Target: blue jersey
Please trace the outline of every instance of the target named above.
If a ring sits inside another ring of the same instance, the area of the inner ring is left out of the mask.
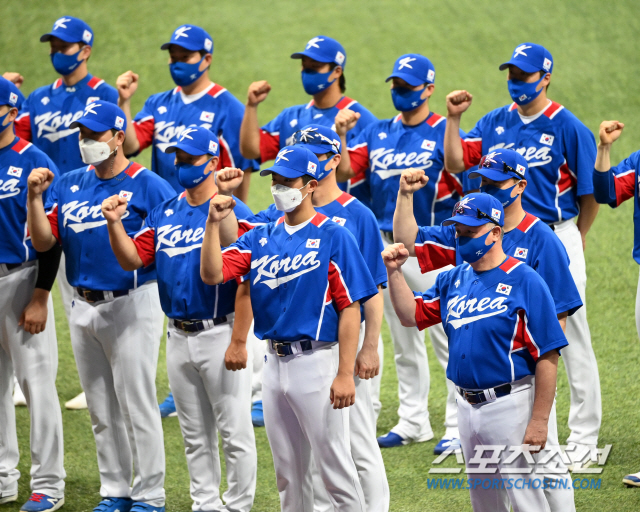
[[[257,227],[246,233],[235,243],[223,251],[223,276],[225,281],[249,274],[253,310],[260,313],[255,315],[255,333],[258,338],[285,341],[314,340],[329,342],[338,342],[339,312],[356,301],[364,302],[379,292],[359,251],[356,241],[349,231],[318,212],[312,219],[294,233],[289,234],[285,228],[284,216],[278,221]]]
[[[117,103],[118,95],[116,89],[106,83],[102,79],[89,75],[73,86],[67,88],[60,77],[51,85],[41,87],[32,92],[25,101],[15,124],[17,136],[30,141],[52,159],[62,174],[84,166],[79,149],[79,128],[70,128],[70,124],[82,117],[86,105],[98,100]]]
[[[463,185],[458,177],[447,172],[444,168],[444,137],[446,118],[431,112],[425,122],[416,126],[407,126],[402,123],[400,114],[392,119],[378,121],[370,125],[349,143],[349,152],[352,170],[357,174],[366,173],[371,188],[372,208],[381,230],[392,232],[394,216],[401,173],[406,169],[415,168],[423,169],[429,178],[429,183],[414,194],[414,214],[419,225],[435,225],[449,217],[453,208],[462,195]]]
[[[184,192],[178,196],[168,200],[155,207],[146,218],[144,226],[133,238],[144,265],[148,266],[155,262],[162,308],[167,317],[182,320],[198,320],[222,317],[234,312],[237,285],[234,280],[217,286],[205,285],[200,276],[201,249],[209,210],[209,202],[196,206],[190,206]],[[234,211],[238,219],[248,218],[253,212],[236,197],[236,205]]]
[[[482,156],[498,148],[510,148],[522,154],[528,162],[527,189],[522,200],[524,209],[549,224],[573,218],[579,213],[578,196],[593,194],[592,176],[596,154],[596,146],[594,136],[585,125],[560,104],[550,101],[545,110],[534,120],[525,124],[518,113],[516,104],[499,108],[482,117],[463,140],[464,161],[466,169],[478,164]]]
[[[244,107],[233,95],[220,85],[213,83],[206,90],[194,95],[186,96],[178,86],[172,90],[153,95],[147,99],[142,110],[136,115],[133,123],[140,146],[140,151],[152,145],[152,170],[171,184],[178,193],[185,189],[179,184],[175,163],[175,155],[163,153],[165,149],[176,142],[184,129],[189,126],[202,126],[212,131],[220,140],[220,153],[219,168],[232,167],[255,170],[259,168],[255,161],[245,159],[239,152],[239,133],[244,113]]]
[[[477,273],[468,263],[438,275],[434,286],[424,293],[414,292],[416,301],[416,323],[421,330],[441,322],[448,337],[449,357],[446,374],[458,387],[475,390],[491,388],[516,381],[530,375],[535,375],[535,367],[539,358],[547,352],[567,346],[568,342],[557,319],[553,300],[545,282],[532,268],[512,257],[507,257],[504,263],[492,270]]]
[[[62,246],[66,259],[66,273],[68,281],[72,286],[104,291],[112,291],[133,289],[150,280],[157,279],[154,265],[132,272],[123,270],[117,260],[110,244],[107,225],[101,210],[102,201],[113,195],[118,195],[128,200],[127,210],[121,220],[127,233],[133,234],[140,230],[148,214],[159,204],[176,195],[169,184],[137,163],[131,163],[126,170],[114,178],[103,180],[97,177],[93,166],[87,166],[68,173],[53,181],[45,206],[53,234]]]
[[[508,255],[524,262],[538,273],[546,283],[554,300],[557,314],[567,312],[570,316],[583,305],[581,298],[569,269],[570,261],[565,248],[553,231],[536,217],[527,213],[518,226],[510,231],[504,233],[502,244],[504,252]],[[454,225],[448,226],[420,227],[415,243],[415,250],[422,272],[425,273],[449,265],[461,266],[464,262],[458,252],[458,242]]]
[[[16,137],[12,143],[0,150],[0,222],[4,228],[0,239],[0,264],[18,264],[36,259],[36,253],[32,246],[27,227],[27,198],[28,188],[27,183],[28,177],[33,169],[41,167],[50,169],[58,177],[58,171],[54,163],[31,143]]]
[[[636,262],[640,264],[640,196],[638,190],[640,163],[640,151],[632,154],[617,165],[613,167],[607,172],[600,172],[594,169],[593,176],[594,195],[598,203],[608,204],[614,209],[628,199],[634,198],[634,238],[633,257]]]
[[[292,134],[310,124],[319,124],[330,127],[335,131],[335,118],[339,111],[345,108],[361,114],[361,116],[354,128],[347,133],[348,144],[368,126],[377,120],[373,114],[356,101],[344,95],[335,106],[327,109],[321,109],[315,106],[313,100],[307,104],[294,106],[285,109],[274,119],[262,127],[260,145],[261,161],[265,162],[275,158],[280,149],[292,143]],[[371,207],[371,197],[368,183],[365,173],[360,173],[345,183],[339,183],[340,188],[355,197],[367,206]]]

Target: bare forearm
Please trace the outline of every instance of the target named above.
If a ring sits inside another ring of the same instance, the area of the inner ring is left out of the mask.
[[[248,335],[253,319],[253,315],[249,287],[249,281],[246,281],[238,286],[235,302],[235,316],[231,339],[234,343],[246,344]]]
[[[564,312],[557,315],[558,319],[558,320],[563,331],[564,332],[566,332],[566,321],[567,323],[568,312]]]
[[[548,422],[550,412],[554,401],[557,382],[557,367],[559,355],[557,351],[554,350],[543,355],[538,361],[536,365],[535,378],[535,394],[531,420]]]
[[[212,222],[208,220],[206,224],[205,235],[203,241],[201,252],[201,278],[206,284],[215,285],[222,283],[223,279],[222,269],[223,265],[220,241],[219,226],[219,222]]]
[[[125,114],[127,123],[126,132],[126,137],[123,146],[124,155],[132,155],[138,152],[140,148],[140,146],[136,131],[133,123],[130,106],[130,100],[120,100],[119,98],[118,104]]]
[[[256,159],[260,158],[260,129],[257,112],[257,106],[246,105],[243,119],[240,130],[240,142],[239,140],[240,151],[245,158],[250,159]]]
[[[351,167],[350,156],[347,147],[347,143],[346,136],[341,136],[341,160],[336,171],[336,178],[338,182],[346,182],[356,174]]]
[[[220,241],[222,246],[226,247],[230,245],[235,242],[238,238],[238,224],[237,219],[233,210],[220,224],[219,231]]]
[[[377,295],[371,298],[367,301],[364,304],[365,332],[363,344],[363,348],[367,347],[377,351],[378,342],[382,323],[384,299],[382,291],[380,290]]]
[[[593,194],[579,196],[580,212],[577,222],[577,226],[582,236],[585,237],[596,218],[600,205],[597,203]]]
[[[339,360],[338,375],[348,376],[353,377],[358,343],[360,324],[360,303],[357,301],[340,311],[338,339],[339,337]]]
[[[52,232],[50,223],[44,210],[42,195],[32,196],[29,193],[28,200],[28,227],[34,249],[39,252],[45,252],[52,248],[57,242]]]
[[[412,327],[416,326],[415,313],[416,308],[414,294],[406,282],[401,270],[396,270],[392,271],[388,269],[388,282],[390,298],[395,311],[402,325],[406,327]]]
[[[444,145],[444,159],[445,169],[452,173],[456,174],[465,170],[463,154],[462,141],[460,137],[460,116],[448,116],[445,130]]]
[[[399,190],[393,221],[393,235],[395,243],[403,243],[411,256],[415,256],[415,242],[418,232],[419,227],[415,219],[413,208],[413,193],[403,193]]]
[[[111,223],[109,221],[107,224],[109,234],[109,238],[112,249],[121,267],[126,271],[133,271],[143,266],[143,263],[138,253],[134,242],[127,234],[121,221]]]
[[[611,144],[599,144],[597,150],[596,160],[595,165],[595,170],[601,172],[608,172],[611,167],[610,158],[610,154]]]

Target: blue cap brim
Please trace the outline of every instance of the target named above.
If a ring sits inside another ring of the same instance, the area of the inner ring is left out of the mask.
[[[517,67],[526,73],[534,73],[540,71],[545,71],[542,69],[522,61],[517,61],[513,59],[500,65],[499,68],[501,71],[507,68],[512,65]]]
[[[328,144],[295,144],[295,146],[302,147],[310,151],[316,155],[321,155],[330,152],[334,154],[340,154],[335,151],[335,146]]]
[[[427,81],[423,81],[416,77],[415,76],[403,73],[393,73],[384,81],[387,82],[394,78],[399,78],[403,80],[413,87],[421,85],[425,83],[432,83]]]
[[[457,215],[444,220],[441,224],[443,226],[448,226],[454,224],[462,224],[467,226],[474,227],[480,226],[492,222],[487,219],[483,218],[479,219],[474,217],[460,215],[459,217]]]
[[[469,173],[469,178],[473,179],[481,177],[484,177],[493,181],[497,182],[506,181],[513,178],[521,179],[513,174],[491,169],[479,169]]]
[[[286,178],[293,179],[306,175],[308,173],[303,172],[283,166],[275,165],[267,169],[260,171],[260,176],[266,176],[272,173],[278,174]]]
[[[202,152],[202,150],[186,144],[179,142],[175,144],[167,147],[164,151],[166,153],[175,153],[179,149],[193,156],[201,156],[205,154],[211,154],[207,152]]]
[[[83,126],[95,132],[104,132],[113,129],[117,129],[110,126],[106,125],[90,119],[84,119],[82,118],[70,124],[70,128],[75,128],[81,126]]]
[[[42,35],[39,42],[45,42],[49,41],[52,37],[56,37],[68,43],[74,43],[85,42],[80,39],[74,38],[70,36],[65,32],[53,32]]]
[[[189,51],[199,51],[201,50],[206,51],[206,50],[198,45],[185,44],[172,42],[169,42],[164,44],[159,48],[162,50],[168,50],[171,45],[174,45],[185,49]]]
[[[312,50],[306,50],[302,52],[293,53],[291,56],[292,59],[302,59],[303,57],[307,57],[322,63],[332,63],[335,61],[332,59],[327,60],[327,57],[319,53],[317,53]]]

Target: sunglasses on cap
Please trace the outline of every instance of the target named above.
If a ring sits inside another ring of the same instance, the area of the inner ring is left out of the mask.
[[[484,219],[500,227],[499,223],[489,215],[476,208],[461,204],[459,201],[454,207],[453,211],[454,215],[473,217],[479,219]]]
[[[306,128],[308,129],[297,130],[292,136],[292,145],[297,144],[326,145],[330,145],[335,152],[339,152],[337,144],[332,140],[316,131],[314,128]]]
[[[512,173],[522,180],[525,179],[524,175],[503,161],[502,165],[504,167],[501,169],[492,166],[491,164],[496,164],[499,168],[499,163],[488,155],[482,157],[478,166],[479,169],[484,168],[503,172],[506,174]]]

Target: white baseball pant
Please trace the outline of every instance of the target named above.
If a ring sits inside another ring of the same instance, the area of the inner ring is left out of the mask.
[[[230,314],[227,323],[218,325],[197,333],[189,334],[174,327],[170,320],[167,336],[167,369],[184,441],[186,457],[190,475],[190,492],[194,511],[224,510],[246,512],[251,510],[255,495],[257,472],[257,457],[254,433],[250,413],[251,374],[249,369],[234,372],[225,369],[225,353],[231,340],[234,314]],[[218,432],[220,433],[225,460],[228,487],[223,496],[226,506],[221,501],[219,491],[221,472],[218,444]]]
[[[383,458],[376,439],[376,414],[374,408],[371,389],[372,379],[364,380],[356,376],[355,380],[356,390],[356,400],[354,405],[348,408],[351,449],[351,454],[357,469],[360,482],[363,490],[367,512],[388,512],[390,503],[390,493]],[[314,512],[332,512],[333,508],[313,458],[312,463],[314,502]],[[358,351],[363,347],[365,330],[365,322],[361,323]],[[339,363],[338,352],[335,351],[335,365]]]
[[[62,302],[67,320],[69,322],[71,307],[71,302],[73,301],[75,294],[73,287],[68,282],[66,274],[66,263],[64,251],[61,255],[60,262],[56,277],[57,284],[60,292]]]
[[[160,343],[164,321],[156,282],[148,282],[126,295],[107,302],[88,304],[76,294],[72,304],[70,322],[71,341],[82,386],[86,394],[96,445],[101,484],[100,493],[102,497],[130,497],[135,501],[148,503],[153,506],[164,506],[165,498],[164,488],[165,462],[162,425],[157,402],[155,382]]]
[[[338,351],[338,343],[280,358],[272,348],[268,346],[263,375],[263,406],[266,430],[272,452],[282,512],[312,512],[314,507],[313,490],[310,466],[312,453],[335,511],[342,512],[365,512],[365,502],[357,471],[350,451],[349,409],[334,409],[329,399],[331,385],[337,374],[334,351]]]
[[[587,319],[586,294],[586,267],[580,232],[572,219],[555,225],[555,233],[563,244],[570,258],[570,269],[584,305],[574,314],[567,319],[566,328],[566,336],[570,344],[561,351],[570,387],[570,406],[568,424],[571,431],[567,443],[596,446],[602,418],[602,406],[599,374],[596,358],[593,350],[590,331]]]
[[[387,289],[384,289],[384,313],[392,337],[398,381],[399,405],[398,411],[399,421],[392,431],[404,438],[416,441],[425,441],[433,438],[428,409],[428,399],[430,384],[430,375],[426,348],[424,340],[424,334],[415,327],[403,327],[395,312]],[[437,275],[452,268],[448,267],[424,274],[421,273],[417,258],[411,256],[402,267],[403,273],[408,284],[412,290],[425,291],[434,285]],[[455,394],[455,387],[451,381],[446,378],[447,396],[445,418],[445,438],[459,438]],[[448,340],[441,323],[428,329],[436,356],[446,373],[448,361]],[[382,238],[385,248],[393,242],[383,234]]]
[[[55,383],[56,379],[58,360],[54,313],[51,296],[48,302],[48,316],[45,331],[35,335],[28,334],[18,323],[23,310],[31,300],[37,277],[37,263],[33,262],[12,271],[0,273],[0,387],[0,496],[10,496],[17,493],[20,473],[17,469],[19,457],[15,412],[12,396],[14,385],[14,372],[25,395],[30,416],[31,488],[33,492],[60,498],[64,496],[66,474],[63,465],[64,454],[61,411]]]

